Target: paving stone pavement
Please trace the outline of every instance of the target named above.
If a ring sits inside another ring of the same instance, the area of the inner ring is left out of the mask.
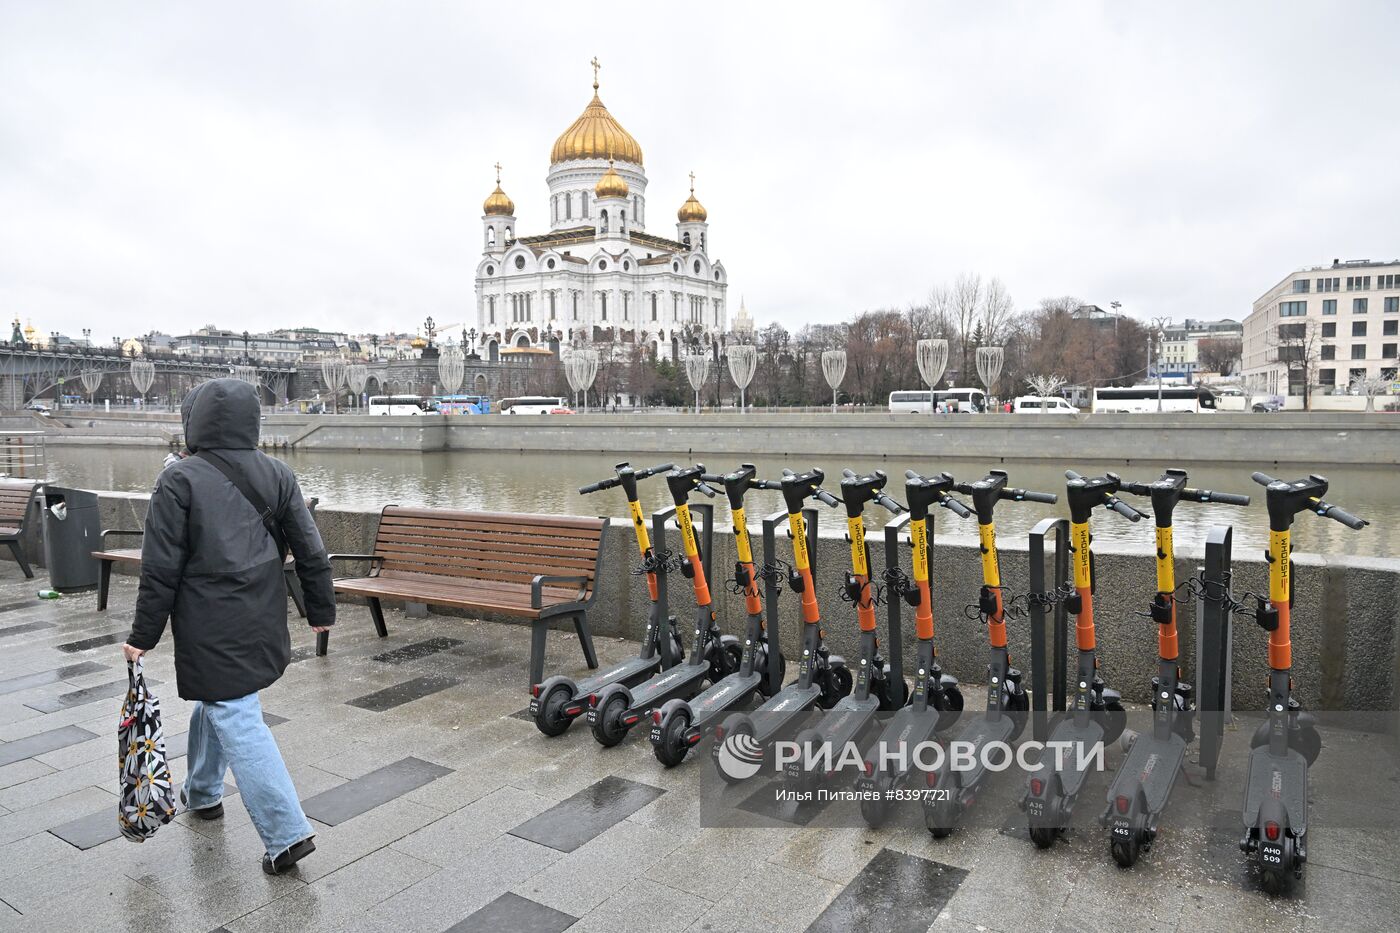
[[[1400,878],[1394,847],[1359,829],[1328,833],[1316,823],[1306,886],[1292,898],[1270,898],[1248,886],[1233,838],[1225,830],[1165,833],[1150,858],[1131,873],[1111,867],[1100,834],[1077,833],[1048,853],[1037,852],[1017,829],[966,829],[935,843],[919,825],[897,824],[875,831],[823,822],[728,829],[702,825],[701,762],[666,771],[656,763],[641,729],[615,749],[599,749],[582,722],[558,739],[543,738],[523,712],[529,633],[525,627],[429,615],[425,620],[390,613],[390,638],[376,638],[365,607],[345,603],[328,658],[315,657],[311,632],[293,618],[294,660],[283,679],[263,693],[263,707],[317,831],[318,851],[289,875],[270,879],[259,870],[260,843],[232,785],[224,819],[207,823],[183,813],[141,846],[115,836],[116,774],[113,733],[121,700],[119,636],[135,597],[133,578],[115,577],[109,612],[97,613],[94,593],[41,602],[13,565],[0,565],[0,854],[0,930],[345,932],[558,931],[717,933],[833,931],[1348,930],[1393,928]],[[169,640],[148,657],[146,668],[162,701],[174,777],[184,779],[188,703],[178,698]],[[571,633],[551,633],[550,668],[579,673],[582,659]],[[603,664],[632,655],[635,645],[608,637],[597,642]],[[1345,769],[1358,749],[1328,749]]]

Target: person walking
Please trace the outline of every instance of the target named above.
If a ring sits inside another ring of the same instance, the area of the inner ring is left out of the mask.
[[[258,692],[279,680],[289,662],[291,651],[284,572],[285,555],[290,550],[305,596],[307,623],[319,634],[335,623],[335,605],[330,561],[289,466],[258,451],[260,404],[253,385],[225,377],[196,386],[181,408],[188,456],[166,466],[155,484],[144,528],[140,582],[133,625],[122,651],[130,662],[156,647],[169,621],[173,638],[178,694],[194,702],[189,728],[188,773],[181,797],[187,808],[204,820],[221,818],[224,774],[232,768],[242,800],[264,844],[263,871],[280,875],[315,850],[312,831],[274,738],[262,717]]]

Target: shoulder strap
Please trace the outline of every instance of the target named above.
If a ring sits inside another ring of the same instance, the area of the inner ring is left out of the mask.
[[[285,561],[289,548],[279,522],[280,514],[272,509],[248,481],[247,477],[229,461],[211,451],[202,450],[193,454],[218,469],[232,485],[236,488],[258,513],[264,526],[274,541],[281,559]]]

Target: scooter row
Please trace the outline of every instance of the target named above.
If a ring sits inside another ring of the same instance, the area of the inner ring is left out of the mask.
[[[807,753],[788,765],[783,779],[805,791],[840,775],[802,767],[821,752],[855,743],[868,750],[856,784],[865,821],[878,826],[915,772],[903,750],[925,742],[955,739],[973,751],[974,767],[954,769],[950,757],[921,775],[930,792],[920,796],[926,825],[936,839],[954,832],[991,776],[980,751],[991,743],[1014,743],[1024,728],[1030,701],[1007,648],[1008,601],[996,550],[995,509],[1003,500],[1057,503],[1058,495],[1010,487],[1007,473],[995,469],[974,483],[959,483],[950,475],[906,472],[905,505],[885,493],[887,474],[843,471],[839,497],[823,489],[822,470],[784,471],[780,480],[759,480],[751,463],[724,475],[669,464],[638,470],[623,462],[612,477],[579,489],[583,495],[620,487],[625,495],[651,603],[640,655],[581,681],[558,675],[532,686],[530,711],[540,731],[553,737],[584,716],[600,745],[616,746],[636,724],[647,723],[655,757],[668,768],[679,765],[708,732],[718,773],[733,784],[756,772],[780,739],[793,739]],[[1075,620],[1077,665],[1072,702],[1054,727],[1050,742],[1081,750],[1111,744],[1124,732],[1126,716],[1119,693],[1107,687],[1099,671],[1093,608],[1095,579],[1090,519],[1099,507],[1135,522],[1148,516],[1122,500],[1123,493],[1150,499],[1155,524],[1157,587],[1149,611],[1158,628],[1159,662],[1152,684],[1153,730],[1134,738],[1110,784],[1101,823],[1109,829],[1110,852],[1120,866],[1129,867],[1150,848],[1193,737],[1193,692],[1179,668],[1172,520],[1180,501],[1246,506],[1250,497],[1190,488],[1185,471],[1169,470],[1153,483],[1126,483],[1112,473],[1093,478],[1066,471],[1072,577],[1058,593]],[[1259,602],[1256,618],[1270,634],[1270,717],[1255,736],[1246,791],[1242,848],[1257,859],[1265,888],[1277,891],[1302,872],[1305,850],[1307,769],[1322,746],[1313,722],[1291,695],[1288,631],[1292,589],[1289,532],[1294,514],[1308,510],[1359,529],[1367,523],[1322,500],[1328,481],[1319,475],[1287,484],[1256,472],[1254,480],[1266,486],[1271,528],[1269,600]],[[989,640],[985,709],[955,732],[964,702],[957,679],[941,670],[934,646],[929,521],[934,506],[978,522],[982,581],[976,609]],[[812,564],[817,512],[810,502],[845,509],[850,556],[840,595],[854,606],[861,639],[855,670],[826,646]],[[1092,755],[1047,756],[1029,780],[1021,803],[1034,844],[1047,849],[1065,832],[1086,782]],[[743,597],[748,618],[743,639],[721,633],[713,607],[709,554],[702,551],[692,510],[701,513],[707,543],[714,509],[690,499],[695,492],[712,498],[723,488],[732,514],[737,558],[729,586]],[[800,598],[803,621],[797,679],[783,687],[787,661],[767,627],[783,585]],[[889,540],[906,531],[912,554],[912,579],[899,570],[897,557],[878,575],[873,571],[864,513],[871,504],[891,513]],[[745,493],[754,488],[780,491],[785,511],[764,518],[764,563],[756,561],[744,508]],[[695,606],[694,633],[687,656],[675,617],[667,614],[667,578],[676,571],[691,582]],[[918,652],[912,689],[904,680],[899,655],[899,602],[914,609]],[[663,473],[674,505],[653,515],[650,535],[639,499],[638,482]],[[881,653],[875,609],[880,600],[893,601],[889,614],[890,660]],[[792,562],[776,558],[774,530],[786,518]],[[681,533],[679,556],[657,547],[672,520]],[[749,771],[721,766],[736,748],[754,765]],[[893,712],[872,743],[879,711]]]

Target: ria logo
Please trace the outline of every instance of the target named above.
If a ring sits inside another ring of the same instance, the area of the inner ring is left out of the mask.
[[[764,755],[762,746],[753,736],[745,732],[730,732],[720,745],[715,756],[717,767],[728,777],[735,780],[747,780],[756,775],[761,767]]]

